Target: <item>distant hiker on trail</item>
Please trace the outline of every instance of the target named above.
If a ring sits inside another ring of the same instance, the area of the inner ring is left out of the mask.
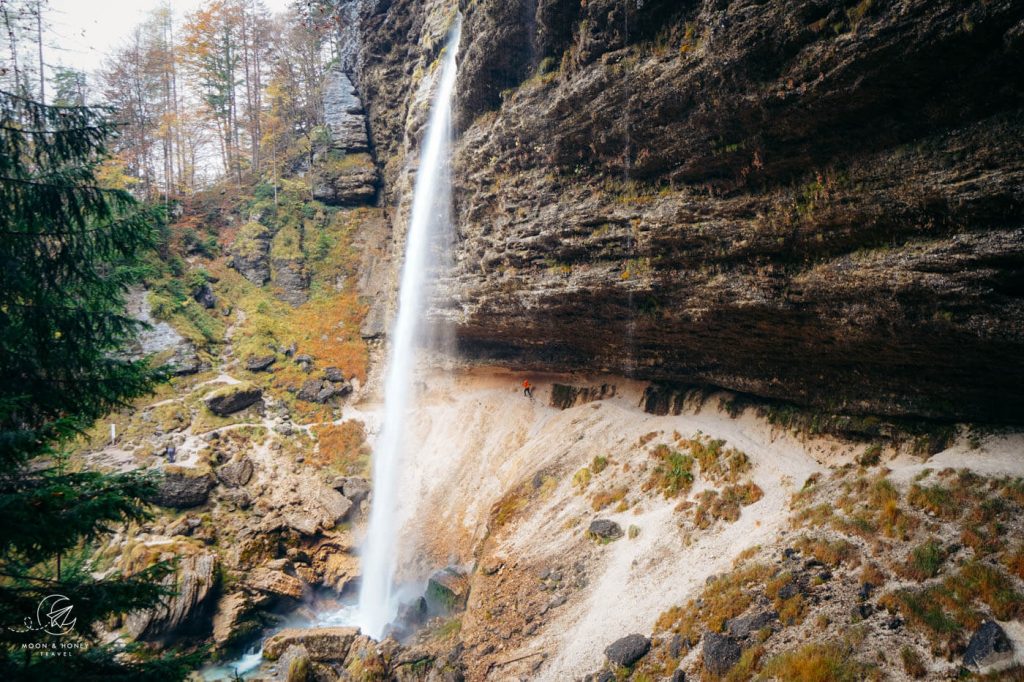
[[[532,400],[534,396],[533,395],[533,385],[527,380],[523,380],[523,389],[524,395]]]

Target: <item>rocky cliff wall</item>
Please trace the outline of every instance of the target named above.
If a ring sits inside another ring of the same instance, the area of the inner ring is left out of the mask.
[[[931,0],[835,2],[691,2],[612,0],[463,0],[464,25],[457,102],[458,149],[454,160],[457,228],[454,262],[436,296],[431,316],[454,327],[463,355],[522,368],[611,371],[659,381],[709,384],[839,411],[1019,422],[1024,415],[1024,22],[1024,4],[1011,0],[971,3]],[[364,4],[358,86],[367,106],[371,143],[384,178],[384,202],[396,203],[417,139],[421,83],[442,46],[443,23],[454,11],[453,3],[395,0]]]

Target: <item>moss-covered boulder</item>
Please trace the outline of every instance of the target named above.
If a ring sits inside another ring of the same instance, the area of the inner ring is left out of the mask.
[[[215,485],[213,473],[208,466],[189,467],[169,465],[165,467],[156,492],[151,500],[155,504],[166,507],[181,509],[194,507],[204,504],[208,499],[210,491]]]
[[[465,573],[454,567],[449,567],[436,572],[429,578],[425,596],[429,611],[433,613],[448,613],[464,608],[468,599],[469,587],[469,580]]]
[[[247,382],[242,382],[224,387],[215,391],[205,398],[205,403],[210,411],[219,416],[227,416],[251,406],[262,398],[262,389]]]

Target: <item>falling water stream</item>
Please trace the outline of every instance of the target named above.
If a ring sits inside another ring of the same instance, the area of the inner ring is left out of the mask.
[[[361,557],[362,580],[357,606],[346,604],[336,609],[321,611],[309,622],[291,624],[300,627],[357,625],[364,634],[380,639],[397,614],[398,606],[394,578],[397,566],[399,499],[399,474],[406,451],[407,412],[412,408],[413,377],[418,343],[424,335],[423,314],[431,273],[436,263],[432,253],[441,236],[446,232],[450,215],[450,172],[449,168],[452,102],[456,77],[456,57],[461,31],[460,14],[452,27],[441,60],[439,81],[433,100],[416,176],[400,284],[397,314],[391,334],[389,355],[384,388],[384,411],[382,429],[373,453],[373,498],[366,538]],[[221,680],[254,674],[262,660],[262,649],[257,643],[240,658],[223,664],[209,666],[202,672],[205,680]]]
[[[373,452],[373,500],[361,562],[362,579],[357,612],[357,624],[365,634],[379,638],[398,612],[393,587],[397,555],[399,498],[398,477],[405,451],[406,414],[410,410],[417,341],[422,331],[422,320],[431,262],[431,246],[445,227],[450,201],[449,155],[452,102],[456,77],[456,55],[460,38],[461,18],[457,18],[449,36],[442,60],[439,83],[432,105],[416,177],[399,292],[397,315],[390,339],[390,352],[384,388],[384,413],[382,430]]]

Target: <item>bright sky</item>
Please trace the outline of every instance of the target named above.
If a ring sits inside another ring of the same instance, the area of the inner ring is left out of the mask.
[[[150,11],[162,4],[162,0],[48,0],[45,6],[44,15],[49,24],[46,60],[48,64],[61,64],[90,72],[100,67],[105,56],[132,32],[135,26],[142,22]],[[179,23],[185,14],[205,5],[208,0],[170,0]],[[290,5],[290,0],[262,0],[273,13],[283,11]]]

